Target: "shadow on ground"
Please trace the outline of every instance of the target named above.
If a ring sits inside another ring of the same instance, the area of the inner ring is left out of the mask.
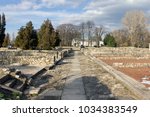
[[[83,77],[84,88],[85,86],[85,91],[87,96],[87,100],[115,100],[115,98],[108,87],[100,82],[96,77],[90,76],[83,76],[82,79]]]
[[[62,99],[63,89],[66,84],[68,92],[67,91],[65,95],[68,95],[69,100],[71,99],[76,100],[85,100],[85,99],[83,99],[83,94],[85,94],[87,100],[114,100],[116,99],[111,92],[107,86],[99,82],[99,80],[95,77],[89,76],[85,76],[74,79],[75,80],[73,80],[69,78],[74,76],[68,76],[70,77],[61,78],[63,79],[59,81],[55,87],[51,89],[47,89],[39,98],[36,99],[41,100],[60,100]],[[76,85],[76,83],[80,83],[77,81],[79,80],[83,81],[84,87],[84,88]],[[63,81],[65,80],[67,79],[70,81],[66,83]],[[69,89],[73,89],[71,88],[75,89],[71,92],[70,93]],[[79,88],[81,90],[76,90]],[[67,98],[64,100],[68,100]],[[61,83],[64,82],[63,84]]]

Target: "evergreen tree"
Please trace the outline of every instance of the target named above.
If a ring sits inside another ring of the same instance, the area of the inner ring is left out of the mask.
[[[55,42],[54,46],[60,46],[61,40],[59,36],[59,32],[57,31],[56,30],[55,38]]]
[[[25,48],[24,40],[24,36],[25,28],[22,26],[19,30],[18,34],[15,40],[15,46],[18,47],[23,48],[21,49]]]
[[[2,45],[4,47],[8,47],[6,46],[10,45],[10,37],[8,33],[7,33],[4,39],[4,41]]]
[[[36,30],[35,31],[33,25],[31,21],[29,21],[26,25],[25,31],[25,35],[27,40],[26,46],[27,44],[27,49],[35,49],[37,45],[38,42]]]
[[[116,45],[117,45],[114,37],[109,34],[107,34],[104,39],[104,44],[109,47],[116,47]]]
[[[31,38],[29,43],[30,49],[36,49],[37,48],[38,42],[37,31],[35,30],[33,30]]]
[[[25,39],[26,45],[26,49],[31,49],[30,44],[30,40],[32,39],[33,29],[33,25],[31,21],[30,21],[26,24],[25,31]]]
[[[52,25],[50,20],[48,19],[45,21],[44,22],[42,25],[38,34],[38,47],[41,49],[49,50],[52,49],[52,48],[54,44],[54,40],[55,36],[54,37],[55,33],[54,35],[54,29]]]
[[[5,28],[6,24],[5,15],[3,13],[2,16],[0,14],[0,46],[1,48],[4,41],[5,35]]]
[[[37,38],[37,34],[35,30],[34,29],[33,25],[31,21],[29,21],[26,25],[25,27],[21,27],[18,33],[18,36],[16,37],[15,44],[16,47],[19,47],[23,49],[35,49],[37,45],[38,41]]]

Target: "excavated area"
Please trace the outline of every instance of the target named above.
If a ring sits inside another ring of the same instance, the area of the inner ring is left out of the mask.
[[[68,100],[74,99],[74,100],[78,99],[89,100],[119,100],[125,100],[138,99],[138,97],[129,89],[121,82],[118,80],[112,75],[105,70],[99,65],[94,61],[89,58],[79,51],[74,51],[74,52],[69,55],[71,56],[65,57],[65,59],[59,62],[57,66],[53,69],[46,72],[47,75],[51,75],[51,79],[44,90],[38,95],[34,97],[31,97],[31,99],[50,100],[62,100],[60,99],[66,100],[70,99]],[[77,89],[81,87],[83,87],[83,89],[81,89],[81,92]],[[72,66],[74,66],[77,68],[72,68]],[[79,62],[74,62],[77,61]],[[82,98],[85,97],[87,98]]]

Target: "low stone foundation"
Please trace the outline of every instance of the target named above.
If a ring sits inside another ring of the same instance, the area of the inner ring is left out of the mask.
[[[15,63],[20,63],[18,64],[25,65],[23,64],[27,65],[44,66],[52,64],[57,61],[57,60],[62,58],[67,55],[67,54],[70,50],[57,51],[53,51],[39,50],[16,50],[14,51],[0,51],[0,65],[7,65]]]
[[[1,92],[7,95],[11,95],[14,93],[24,94],[24,89],[25,89],[27,85],[31,85],[32,80],[34,79],[33,77],[41,73],[44,68],[45,71],[56,65],[57,63],[58,62],[65,57],[69,55],[72,50],[70,49],[66,49],[68,50],[56,51],[40,51],[36,50],[32,51],[31,50],[27,51],[0,51],[0,58],[2,67],[0,67],[0,94]],[[31,77],[27,77],[26,75],[20,73],[24,72],[25,68],[28,68],[28,66],[40,66],[41,68],[41,70],[39,71],[35,71],[38,73],[33,73],[32,69],[33,70],[35,68],[29,69],[27,75],[30,71],[32,75]],[[32,90],[34,92],[28,92],[31,93],[37,93],[41,90],[39,88],[37,91],[37,89],[33,87]],[[23,67],[21,71],[18,71],[19,67],[17,67],[17,69],[14,68],[14,65]],[[24,70],[23,68],[24,66]]]
[[[143,80],[143,78],[148,77],[150,77],[150,50],[147,48],[143,48],[125,47],[114,48],[108,47],[103,47],[99,48],[88,48],[84,50],[84,52],[86,55],[90,55],[94,57],[98,60],[101,60],[119,71],[120,71],[131,77],[139,82],[140,82],[145,85],[149,90],[150,88],[150,79]]]
[[[126,47],[116,47],[118,48],[107,47],[93,48],[95,47],[92,48],[84,49],[84,53],[89,53],[93,55],[97,55],[105,57],[109,57],[107,56],[111,57],[115,56],[116,57],[130,57],[134,58],[133,57],[141,58],[145,57],[143,58],[150,58],[150,50],[147,48],[142,48]]]

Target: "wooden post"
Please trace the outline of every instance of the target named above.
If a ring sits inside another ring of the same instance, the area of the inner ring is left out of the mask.
[[[54,65],[56,60],[55,56],[54,55]]]

